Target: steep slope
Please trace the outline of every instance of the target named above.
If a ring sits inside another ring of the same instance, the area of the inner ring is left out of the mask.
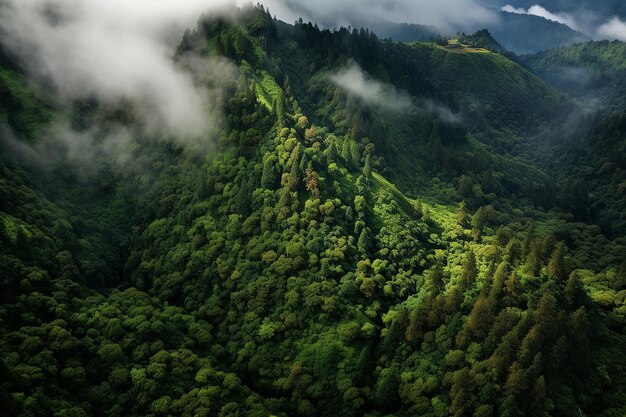
[[[623,108],[626,94],[626,78],[625,74],[626,64],[626,43],[617,41],[600,41],[583,43],[566,47],[558,48],[533,55],[523,57],[523,61],[538,75],[556,87],[594,107],[602,106],[610,110]]]
[[[573,207],[571,195],[589,190],[596,196],[591,202],[588,215],[601,225],[606,233],[610,235],[623,234],[626,228],[621,214],[625,206],[623,193],[624,183],[624,147],[623,108],[626,103],[625,52],[626,43],[602,41],[584,43],[552,50],[542,53],[523,57],[524,62],[537,74],[557,88],[575,97],[595,116],[581,132],[569,143],[561,145],[554,155],[559,155],[559,162],[555,165],[560,176],[566,179],[567,184],[563,188],[562,207]]]
[[[248,8],[234,21],[204,19],[183,38],[176,57],[218,55],[237,63],[240,76],[223,86],[226,117],[213,152],[199,152],[139,134],[132,137],[133,165],[117,171],[108,154],[97,155],[92,164],[101,167],[88,182],[67,174],[51,182],[2,141],[3,200],[0,239],[3,273],[0,339],[2,388],[12,415],[217,415],[226,416],[399,415],[618,415],[624,412],[623,306],[626,266],[622,264],[624,241],[609,241],[595,226],[572,222],[568,214],[540,206],[524,182],[534,178],[545,192],[551,178],[476,139],[482,126],[465,118],[481,114],[472,105],[498,104],[493,114],[503,119],[492,131],[524,133],[530,117],[550,125],[550,106],[573,105],[516,64],[488,51],[453,52],[433,44],[406,45],[381,42],[369,32],[321,32],[309,23],[289,26],[275,22],[264,11]],[[374,84],[405,105],[399,107],[367,99],[328,77],[355,61]],[[131,115],[95,104],[91,111],[110,122],[133,124]],[[107,265],[84,265],[84,255],[96,259],[113,252],[103,241],[125,249]],[[112,279],[96,290],[88,278],[99,273]],[[121,224],[120,233],[106,233],[108,225]],[[63,158],[53,172],[71,168]],[[410,105],[400,89],[415,97]],[[524,113],[507,119],[506,110]],[[60,119],[72,110],[51,115]]]
[[[291,41],[279,45],[274,57],[277,61],[297,57],[297,65],[282,66],[291,83],[293,94],[309,115],[317,113],[322,119],[311,119],[322,124],[330,123],[341,132],[367,138],[375,145],[384,166],[395,181],[403,185],[412,181],[424,189],[418,176],[434,167],[457,167],[459,171],[466,170],[491,171],[489,165],[497,165],[495,171],[513,173],[516,169],[504,169],[499,158],[497,164],[489,164],[495,159],[484,153],[485,148],[473,146],[466,134],[470,133],[491,151],[535,161],[546,152],[545,147],[558,136],[554,130],[580,112],[575,103],[548,86],[540,79],[505,57],[485,50],[452,49],[431,43],[413,43],[408,45],[379,42],[373,34],[363,30],[350,32],[344,29],[335,34],[326,31],[320,32],[311,25],[304,24],[297,27],[284,26],[279,35]],[[347,57],[354,61],[366,75],[383,82],[392,80],[393,87],[414,97],[416,105],[400,114],[366,106],[354,107],[355,100],[349,93],[346,101],[335,95],[336,90],[328,81],[328,74],[349,64]],[[534,195],[545,202],[551,193],[545,181],[528,169],[520,178],[509,178],[507,187],[501,187],[499,192],[518,189],[513,183],[529,186],[520,191],[528,196]],[[325,47],[313,49],[306,46],[314,42]],[[327,62],[328,66],[319,68],[319,62]],[[434,130],[432,125],[435,119],[440,120]],[[534,178],[532,183],[525,182],[525,178]],[[548,139],[546,132],[553,133]]]

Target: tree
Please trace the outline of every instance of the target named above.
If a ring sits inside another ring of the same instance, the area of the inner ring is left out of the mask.
[[[306,189],[311,193],[314,198],[319,198],[319,176],[315,170],[314,170],[312,162],[309,162],[306,171],[305,184],[306,182]]]
[[[438,261],[434,266],[428,273],[426,279],[426,283],[428,287],[436,293],[440,293],[445,290],[444,273],[442,264]]]
[[[486,336],[490,328],[494,314],[492,307],[488,299],[481,296],[474,305],[468,317],[462,336],[459,340],[459,346],[464,347],[473,340],[483,340]]]
[[[541,256],[538,241],[532,241],[530,245],[530,249],[526,258],[526,271],[530,274],[535,276],[539,276],[542,266]]]
[[[473,286],[476,280],[478,272],[477,267],[475,254],[471,248],[466,257],[465,264],[464,262],[461,278],[461,290],[465,291]]]
[[[522,259],[522,246],[519,240],[515,238],[512,238],[507,245],[505,249],[505,254],[508,260],[512,264],[514,264]]]
[[[371,165],[371,155],[368,153],[365,158],[365,161],[363,169],[363,174],[365,177],[367,182],[369,182],[369,179],[371,175],[372,170]]]
[[[503,299],[505,305],[516,306],[520,304],[522,300],[522,287],[516,272],[512,272],[506,282],[505,295]]]
[[[331,140],[330,144],[326,152],[327,161],[327,165],[329,165],[338,161],[338,154],[336,145],[335,140]]]
[[[547,267],[549,276],[554,280],[558,282],[562,282],[566,280],[568,275],[566,269],[564,258],[565,252],[565,246],[563,242],[560,242],[556,247],[551,257]]]
[[[350,165],[354,168],[358,168],[361,164],[361,152],[360,147],[358,143],[354,141],[353,140],[350,144],[350,152],[349,161]]]
[[[458,224],[464,228],[468,227],[468,216],[466,208],[466,204],[463,200],[459,205],[459,209],[458,210],[456,219]]]
[[[263,167],[261,179],[261,186],[266,189],[273,190],[276,184],[277,177],[277,173],[275,168],[275,164],[277,160],[276,156],[267,153],[263,160]]]
[[[472,234],[474,241],[478,241],[481,237],[483,233],[484,228],[489,218],[493,213],[493,209],[490,205],[485,207],[480,207],[472,217]]]
[[[366,254],[369,246],[369,240],[368,235],[367,228],[363,228],[359,236],[357,243],[357,247],[362,254]]]
[[[398,371],[395,365],[391,367],[383,369],[377,379],[374,389],[373,395],[375,403],[382,407],[386,408],[393,404],[397,403],[399,379]]]
[[[351,160],[351,155],[350,151],[351,145],[351,141],[346,137],[344,137],[342,143],[341,156],[345,163],[349,165]]]
[[[309,124],[308,118],[306,116],[302,115],[300,115],[297,120],[297,125],[300,129],[304,130]]]

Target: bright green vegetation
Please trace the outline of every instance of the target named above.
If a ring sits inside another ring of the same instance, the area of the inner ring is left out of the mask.
[[[579,105],[506,57],[493,52],[453,54],[433,43],[401,44],[381,41],[368,31],[321,31],[310,24],[285,25],[256,9],[245,9],[237,23],[206,19],[184,36],[177,54],[223,55],[240,65],[240,77],[225,87],[225,119],[215,151],[202,154],[175,144],[135,137],[132,169],[118,170],[105,154],[96,158],[90,178],[80,176],[84,168],[65,161],[34,165],[3,142],[0,160],[0,402],[7,415],[30,416],[352,416],[623,416],[626,412],[626,335],[625,203],[605,181],[570,177],[583,157],[588,171],[609,161],[624,171],[619,150],[590,146],[588,141],[612,147],[624,123],[605,124],[573,145],[564,143],[559,126]],[[355,61],[367,74],[415,96],[415,107],[402,111],[370,106],[331,83],[326,74]],[[78,103],[65,113],[80,120],[100,117],[113,124],[118,114],[110,109]],[[11,118],[24,121],[33,108],[48,109],[39,93],[29,93]],[[3,83],[35,92],[18,72],[7,72]],[[267,55],[255,34],[261,26],[272,36]],[[26,141],[29,130],[17,132]]]

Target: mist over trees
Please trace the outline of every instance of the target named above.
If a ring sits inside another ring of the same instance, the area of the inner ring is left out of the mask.
[[[129,102],[83,97],[67,100],[31,78],[11,52],[0,56],[0,414],[14,416],[472,416],[615,416],[624,414],[626,291],[623,113],[603,109],[582,118],[584,105],[508,58],[486,31],[437,42],[400,43],[381,39],[366,28],[321,29],[311,22],[283,23],[258,4],[229,15],[208,13],[182,35],[171,64],[208,94],[219,113],[201,144],[178,139],[174,131],[156,135]]]

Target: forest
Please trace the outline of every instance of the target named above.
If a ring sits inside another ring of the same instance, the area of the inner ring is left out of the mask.
[[[237,67],[236,77],[218,80],[195,74],[198,83],[219,91],[224,114],[210,149],[199,149],[144,127],[132,104],[86,98],[63,104],[48,85],[36,82],[6,48],[0,49],[0,415],[25,417],[142,416],[322,416],[621,417],[626,415],[626,141],[624,42],[589,42],[518,57],[506,52],[487,31],[442,41],[397,42],[361,28],[324,29],[311,22],[282,23],[261,5],[238,8],[233,19],[207,14],[183,34],[172,57],[181,71],[193,71],[199,61],[220,59]],[[93,141],[91,155],[77,162],[58,128],[60,121]],[[590,73],[585,89],[554,75],[577,64]],[[125,131],[124,158],[109,149],[108,138]],[[364,93],[356,80],[375,88],[381,98]],[[589,96],[604,100],[590,111]]]

